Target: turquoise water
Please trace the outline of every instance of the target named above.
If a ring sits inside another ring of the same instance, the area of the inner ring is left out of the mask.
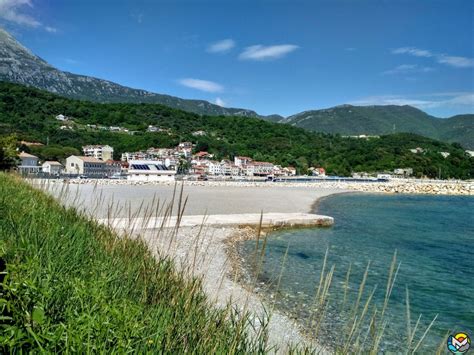
[[[371,342],[371,332],[367,322],[376,308],[379,316],[384,301],[389,270],[395,249],[400,266],[384,318],[387,322],[381,344],[381,350],[400,351],[407,347],[406,287],[409,292],[412,331],[420,313],[421,317],[411,348],[415,346],[434,317],[439,314],[419,350],[430,352],[438,346],[448,331],[463,331],[474,337],[474,198],[457,196],[344,194],[335,195],[321,201],[317,209],[318,213],[334,216],[335,226],[328,228],[285,230],[272,233],[267,242],[264,260],[258,280],[259,287],[277,307],[290,313],[311,331],[318,329],[318,338],[323,339],[333,346],[343,344],[348,322],[351,317],[365,269],[370,260],[370,265],[367,279],[359,309],[363,307],[370,293],[376,288],[366,316],[361,325],[361,334],[367,334],[367,347]],[[326,272],[335,264],[334,274],[329,291],[329,303],[320,326],[315,326],[314,300],[319,281],[326,248],[328,252]],[[240,252],[246,261],[245,265],[249,275],[253,275],[255,265],[254,258],[256,246],[255,240],[241,244]],[[351,265],[346,301],[344,302],[345,281],[349,265]],[[288,246],[288,252],[282,273],[283,260]]]

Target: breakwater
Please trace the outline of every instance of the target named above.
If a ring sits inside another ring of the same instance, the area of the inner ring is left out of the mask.
[[[238,187],[266,187],[277,188],[282,186],[289,187],[299,187],[336,189],[375,193],[404,194],[456,195],[474,195],[474,181],[426,180],[413,180],[408,179],[404,180],[374,181],[373,182],[361,181],[340,181],[336,180],[332,181],[327,180],[296,182],[279,182],[231,181],[183,181],[177,183],[187,186],[229,187],[233,186]],[[126,180],[96,179],[59,179],[57,180],[42,180],[47,184],[65,183],[83,185],[89,184],[102,185],[128,185],[132,186],[149,185],[174,185],[175,182],[130,181]]]

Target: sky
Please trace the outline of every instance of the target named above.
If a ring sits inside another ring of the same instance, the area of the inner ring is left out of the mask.
[[[331,0],[295,1],[197,0],[193,1],[111,0],[0,0],[0,25],[15,36],[21,43],[45,60],[59,69],[109,80],[128,86],[184,98],[203,99],[223,106],[252,109],[261,114],[280,114],[286,116],[307,110],[326,108],[342,104],[373,105],[383,104],[412,105],[438,117],[446,117],[461,113],[474,113],[474,0]]]

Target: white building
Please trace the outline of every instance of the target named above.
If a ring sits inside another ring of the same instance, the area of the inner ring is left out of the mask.
[[[448,152],[440,152],[441,155],[445,158],[449,157],[450,155],[450,153]]]
[[[272,174],[273,172],[274,166],[272,163],[266,162],[254,162],[250,165],[253,165],[254,167],[253,175],[258,176],[267,176]]]
[[[420,147],[416,147],[418,148],[410,149],[410,153],[411,152],[414,154],[419,154],[424,152],[424,149]]]
[[[288,167],[283,168],[283,170],[285,174],[285,175],[290,176],[296,176],[296,168],[290,166]]]
[[[224,175],[223,165],[219,162],[215,161],[209,161],[207,165],[207,168],[209,175]]]
[[[20,173],[26,174],[37,173],[40,171],[40,167],[38,164],[38,160],[39,158],[33,155],[24,152],[20,152],[19,156],[21,163],[18,167]]]
[[[61,173],[63,169],[63,165],[57,161],[45,161],[42,165],[42,169],[43,173],[46,173],[52,175],[57,175]]]
[[[171,169],[165,166],[162,161],[144,160],[129,160],[128,176],[127,180],[136,181],[173,181],[177,172],[176,169]]]
[[[89,157],[93,157],[100,160],[105,161],[114,159],[113,158],[113,151],[114,151],[112,147],[108,145],[88,145],[82,147],[83,149],[84,156]]]
[[[237,166],[241,166],[246,165],[252,162],[252,159],[248,157],[242,156],[238,156],[234,157],[234,164]]]
[[[394,170],[394,175],[406,177],[411,176],[413,173],[413,169],[411,168],[399,168]]]
[[[85,175],[89,177],[105,177],[107,173],[105,161],[99,160],[93,157],[77,156],[72,155],[66,159],[66,165],[65,170],[67,174]]]
[[[66,121],[67,119],[67,117],[62,114],[60,114],[55,117],[58,121]]]

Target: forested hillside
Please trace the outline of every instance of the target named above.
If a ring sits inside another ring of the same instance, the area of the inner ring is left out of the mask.
[[[364,106],[342,105],[333,108],[318,110],[313,110],[300,113],[279,121],[288,124],[314,131],[346,135],[374,135],[400,133],[413,133],[448,142],[457,142],[468,148],[474,149],[474,114],[460,115],[445,119],[434,117],[414,107],[406,105]]]
[[[124,151],[132,151],[154,147],[171,147],[182,141],[191,141],[197,144],[197,150],[207,150],[220,158],[231,158],[236,155],[248,155],[257,160],[265,160],[285,166],[292,165],[304,173],[309,166],[324,166],[328,173],[335,175],[349,175],[353,172],[391,171],[396,168],[412,167],[417,176],[437,177],[440,173],[443,178],[472,178],[474,174],[474,160],[467,155],[459,144],[448,144],[413,134],[399,134],[383,136],[377,139],[357,139],[322,133],[314,133],[300,128],[268,122],[257,118],[220,116],[203,116],[155,104],[102,104],[65,98],[43,91],[5,82],[0,84],[0,134],[4,136],[15,134],[20,139],[42,142],[49,145],[32,151],[44,159],[59,158],[71,153],[71,149],[79,150],[83,144],[111,144],[115,149],[116,158]],[[127,128],[129,132],[112,132],[99,127],[118,126]],[[73,119],[66,124],[55,119],[59,113]],[[161,128],[162,132],[145,132],[149,124]],[[423,153],[414,154],[410,150],[419,147],[423,148]],[[440,152],[451,153],[444,159]],[[192,133],[197,131],[203,131],[200,136]]]

